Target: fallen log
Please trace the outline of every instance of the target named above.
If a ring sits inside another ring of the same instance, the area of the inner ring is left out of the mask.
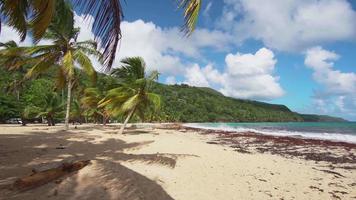
[[[72,163],[64,163],[59,166],[59,167],[46,170],[38,172],[33,170],[33,174],[30,175],[19,179],[14,182],[13,187],[16,189],[21,190],[25,190],[40,186],[57,179],[63,176],[79,170],[81,169],[90,163],[90,160],[86,160],[84,161],[80,161]]]

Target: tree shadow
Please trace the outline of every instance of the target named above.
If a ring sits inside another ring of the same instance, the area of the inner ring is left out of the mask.
[[[117,199],[139,199],[168,200],[173,198],[166,193],[160,184],[122,165],[121,162],[142,162],[148,164],[155,164],[164,165],[171,168],[175,168],[177,157],[194,156],[193,155],[157,154],[133,154],[125,153],[125,150],[136,149],[150,144],[152,141],[129,143],[116,138],[106,138],[72,132],[58,131],[52,135],[45,132],[33,131],[28,134],[0,134],[0,199],[5,196],[5,199]],[[92,164],[65,178],[62,178],[62,182],[52,182],[31,190],[20,192],[11,189],[10,185],[17,178],[31,174],[31,169],[44,170],[50,168],[56,167],[65,161],[77,161],[80,160],[91,160]]]

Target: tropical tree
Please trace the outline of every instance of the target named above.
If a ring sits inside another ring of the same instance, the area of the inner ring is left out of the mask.
[[[67,1],[70,1],[77,12],[85,14],[88,20],[90,15],[94,18],[92,27],[92,31],[95,36],[95,41],[99,42],[100,46],[100,49],[103,49],[103,59],[105,68],[109,70],[111,67],[115,58],[116,49],[121,38],[121,30],[120,25],[123,18],[123,11],[121,5],[120,0],[37,0],[0,0],[0,31],[1,29],[1,19],[4,19],[5,23],[15,28],[23,41],[26,37],[28,29],[31,31],[34,41],[37,42],[45,35],[47,29],[55,18],[60,15],[69,14],[68,9],[61,9],[64,7],[68,7]],[[201,8],[202,0],[177,0],[179,7],[184,9],[184,17],[185,21],[183,29],[188,35],[193,31],[198,18],[198,14]]]
[[[44,33],[43,38],[52,42],[52,44],[27,47],[20,47],[16,49],[19,51],[25,51],[26,55],[31,56],[22,62],[31,66],[26,75],[26,78],[31,78],[47,70],[52,67],[57,67],[58,71],[57,80],[57,87],[63,87],[67,83],[67,101],[65,123],[65,129],[68,130],[69,126],[70,109],[71,101],[71,95],[76,69],[80,69],[92,78],[94,82],[96,79],[96,72],[88,55],[95,56],[100,60],[102,55],[97,50],[97,44],[93,41],[87,41],[77,42],[77,37],[80,29],[73,28],[74,21],[72,16],[68,18],[68,12],[63,11],[59,13],[56,13],[57,15],[49,26],[46,32]],[[5,49],[0,51],[0,56],[9,56],[14,49],[9,50]],[[63,5],[63,10],[69,7],[67,6]]]
[[[72,123],[77,122],[81,124],[82,124],[84,116],[85,111],[83,106],[82,105],[79,100],[75,99],[74,99],[72,103],[72,109],[70,113],[71,119],[74,122]]]
[[[36,106],[27,106],[25,109],[23,114],[25,118],[32,118],[32,116],[36,116],[36,118],[41,117],[47,118],[46,119],[49,127],[50,126],[55,126],[55,117],[60,114],[63,110],[63,105],[57,93],[53,92],[51,92],[44,96],[44,103],[40,107]]]
[[[84,95],[81,101],[85,110],[86,117],[87,116],[93,118],[96,123],[100,120],[103,124],[105,126],[110,116],[110,112],[104,107],[100,107],[99,105],[101,100],[105,97],[105,91],[102,91],[97,88],[86,88],[84,91]]]
[[[104,99],[101,101],[99,106],[104,107],[111,111],[112,115],[117,115],[122,114],[126,117],[124,122],[120,129],[120,133],[123,133],[125,127],[130,119],[135,113],[142,119],[144,118],[144,114],[146,110],[150,108],[150,105],[153,105],[156,110],[160,107],[160,96],[156,94],[150,92],[151,86],[158,78],[158,72],[154,71],[147,75],[146,72],[146,65],[144,61],[141,57],[132,57],[121,60],[122,65],[118,68],[114,69],[111,74],[116,77],[121,85],[120,87],[110,90]]]
[[[27,56],[24,51],[24,50],[19,48],[18,44],[14,41],[12,40],[5,43],[0,43],[0,48],[7,51],[7,52],[6,56],[1,56],[0,59],[0,64],[5,70],[15,72],[11,74],[13,75],[12,79],[13,81],[8,85],[7,86],[7,90],[8,92],[12,92],[16,94],[17,101],[19,101],[20,97],[20,92],[23,88],[24,83],[21,74],[22,74],[26,71],[26,67],[24,64],[24,60],[25,60]]]

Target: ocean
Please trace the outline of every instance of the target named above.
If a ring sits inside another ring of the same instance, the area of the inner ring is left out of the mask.
[[[352,143],[356,143],[356,122],[276,122],[265,122],[261,123],[188,123],[183,125],[185,126],[195,128],[210,129],[227,131],[242,132],[250,131],[263,134],[282,136],[299,136],[307,138],[322,139],[327,140],[340,141]]]

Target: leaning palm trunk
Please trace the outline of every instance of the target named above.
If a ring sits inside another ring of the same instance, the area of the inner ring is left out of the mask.
[[[68,80],[68,85],[67,100],[66,112],[65,123],[65,130],[68,130],[69,129],[69,125],[70,111],[71,96],[72,82],[70,78]]]
[[[118,133],[123,134],[124,130],[124,129],[126,126],[129,120],[133,114],[135,110],[136,109],[132,109],[129,113],[125,120],[123,125],[121,126],[120,131],[120,132]]]

